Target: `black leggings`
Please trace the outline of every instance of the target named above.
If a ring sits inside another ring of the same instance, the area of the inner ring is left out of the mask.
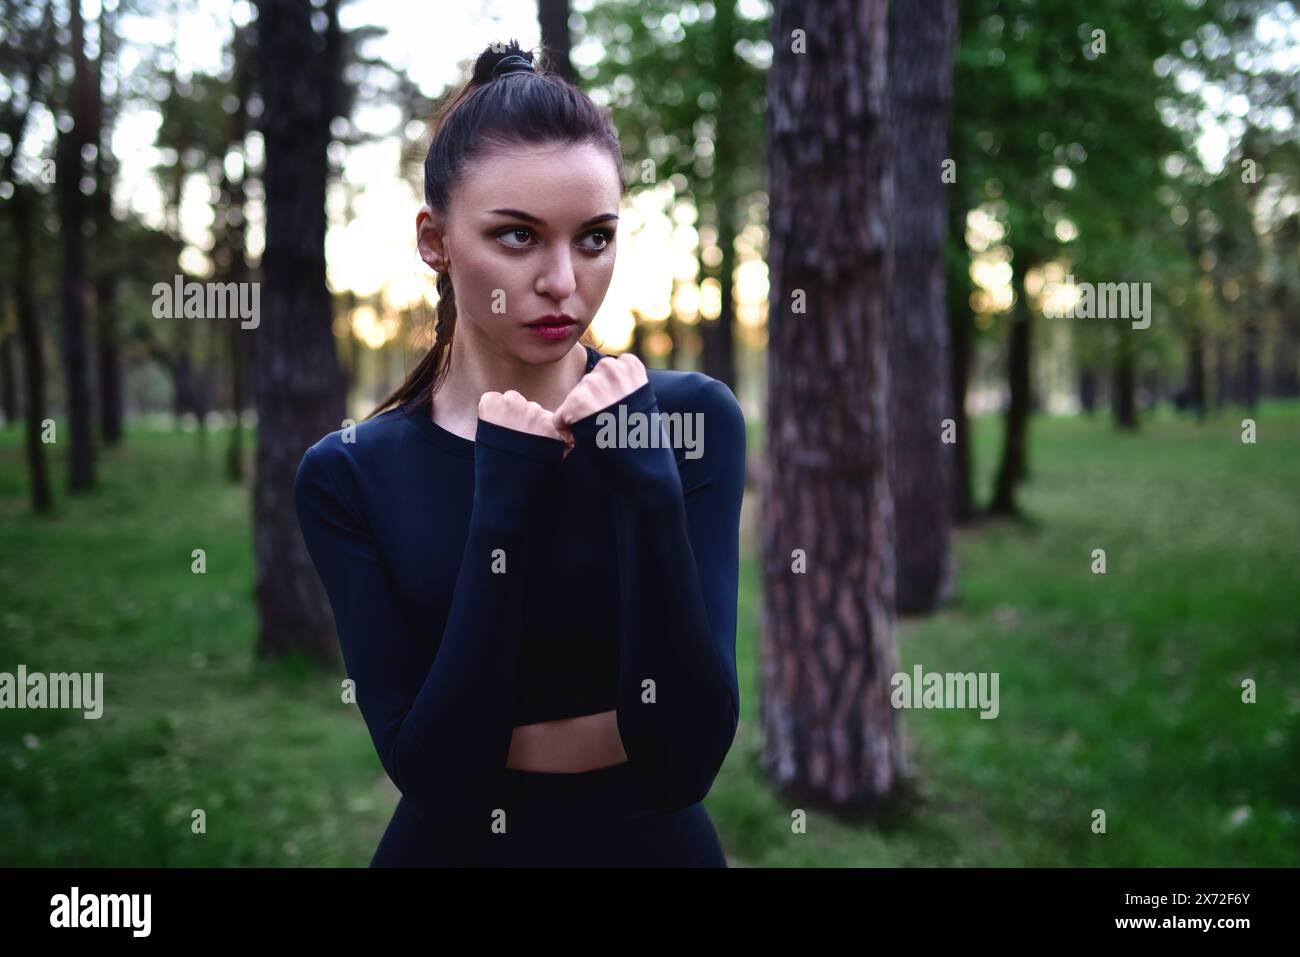
[[[447,834],[403,796],[371,862],[371,867],[414,866],[536,867],[728,867],[712,822],[701,802],[666,815],[655,812],[644,803],[629,762],[578,773],[538,772],[505,768],[493,794],[476,817],[483,825],[471,833]]]

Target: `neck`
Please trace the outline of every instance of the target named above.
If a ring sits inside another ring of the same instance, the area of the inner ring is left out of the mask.
[[[438,412],[437,418],[468,423],[476,420],[479,400],[484,393],[492,391],[503,393],[513,390],[553,412],[586,373],[587,348],[579,342],[555,361],[539,364],[526,363],[500,351],[495,343],[483,336],[468,322],[457,333],[452,348],[451,363],[434,402]]]

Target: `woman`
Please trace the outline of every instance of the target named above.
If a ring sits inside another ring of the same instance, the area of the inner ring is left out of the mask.
[[[472,80],[439,115],[425,162],[425,202],[416,219],[419,254],[438,274],[436,343],[406,381],[361,424],[326,436],[306,451],[295,480],[295,504],[303,536],[331,603],[349,679],[382,764],[402,795],[371,866],[727,866],[703,801],[734,739],[739,711],[735,653],[739,514],[743,489],[746,423],[730,389],[702,373],[648,370],[633,356],[606,357],[587,343],[587,329],[612,279],[617,211],[624,192],[621,149],[604,113],[559,75],[534,71],[531,57],[514,45],[478,56]],[[672,448],[670,421],[700,423],[700,449]],[[659,423],[659,442],[637,421]]]

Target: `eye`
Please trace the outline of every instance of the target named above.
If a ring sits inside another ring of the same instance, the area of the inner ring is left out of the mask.
[[[614,233],[608,230],[596,230],[588,234],[588,237],[598,237],[602,240],[601,245],[594,247],[587,247],[590,251],[597,252],[603,251],[611,245],[614,240]]]
[[[497,234],[498,239],[508,236],[520,234],[531,235],[531,230],[521,227],[514,227]],[[516,249],[525,248],[525,246],[519,246],[506,243],[507,247]]]
[[[582,247],[587,251],[593,253],[601,253],[614,242],[614,232],[604,229],[599,229],[587,234],[587,238],[597,237],[601,240],[600,245]],[[532,230],[524,227],[512,227],[495,234],[498,241],[510,236],[532,236]],[[524,249],[531,244],[526,243],[519,245],[509,242],[505,242],[506,247],[514,249]]]

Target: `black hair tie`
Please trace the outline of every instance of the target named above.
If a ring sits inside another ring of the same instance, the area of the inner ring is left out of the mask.
[[[518,72],[534,72],[534,67],[526,58],[518,54],[512,54],[505,57],[494,66],[492,72],[494,78]]]

